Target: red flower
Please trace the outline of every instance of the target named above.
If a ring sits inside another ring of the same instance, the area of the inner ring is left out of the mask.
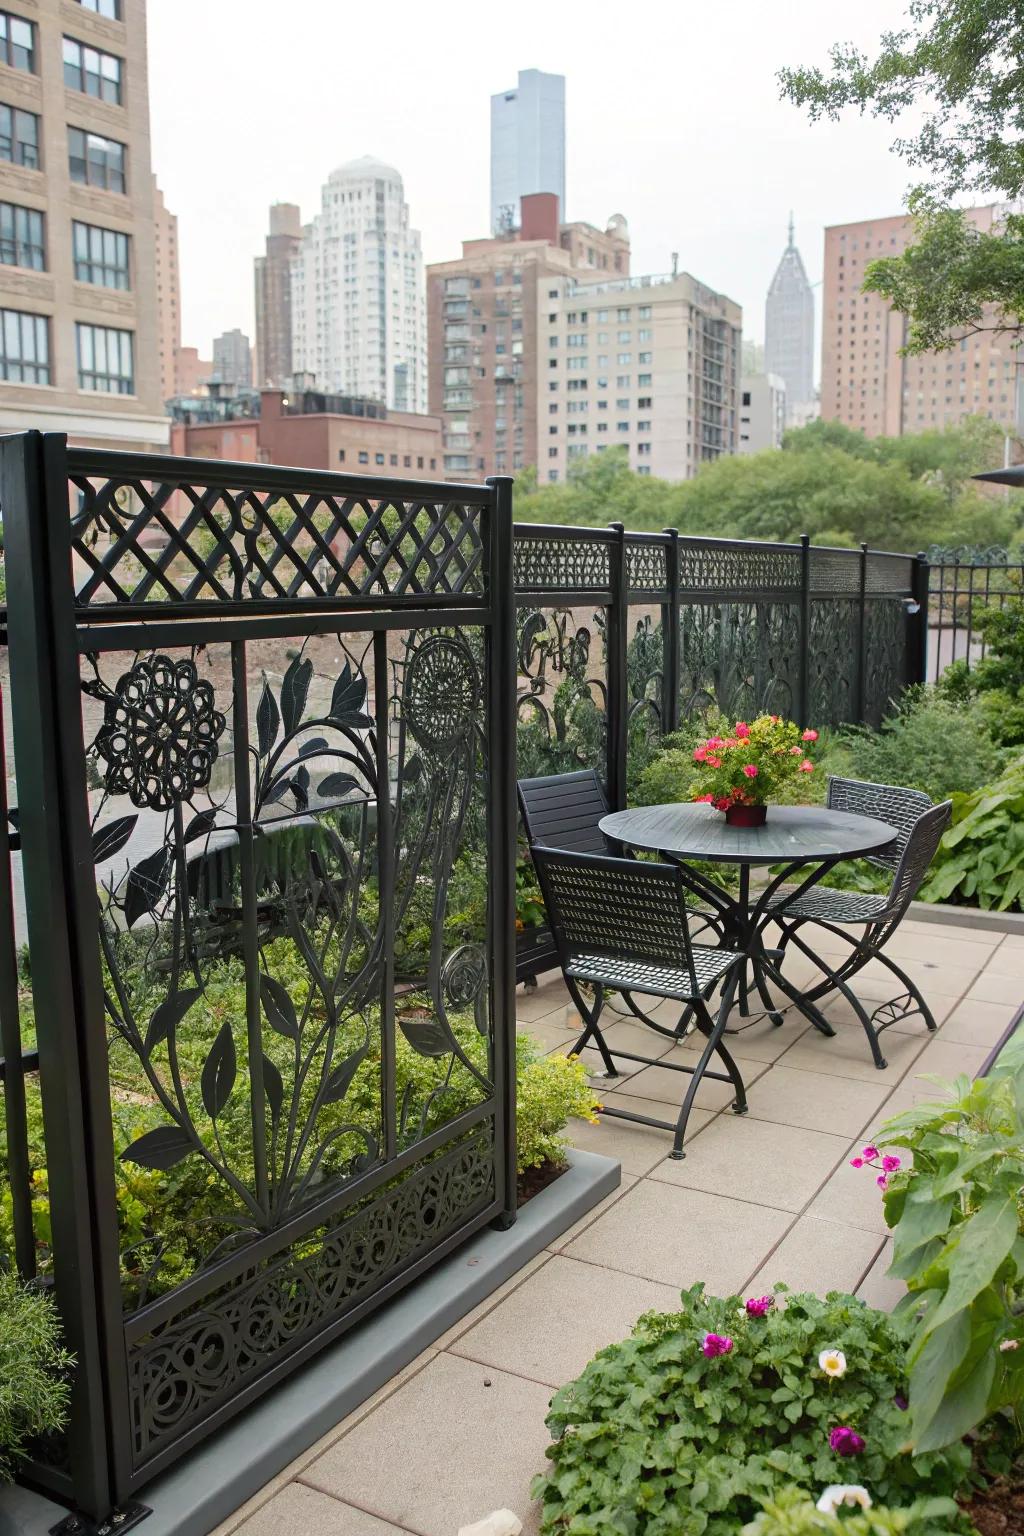
[[[750,726],[744,722],[740,721],[736,723],[735,732],[737,738],[742,739],[749,737],[750,733]]]
[[[759,770],[756,764],[748,763],[742,767],[742,773],[747,777],[752,779],[758,776]]]
[[[815,742],[818,738],[818,731],[811,729],[807,729],[802,733],[801,740],[808,742]]]

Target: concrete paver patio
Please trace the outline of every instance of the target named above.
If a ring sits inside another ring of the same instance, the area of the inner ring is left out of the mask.
[[[617,1120],[572,1127],[576,1144],[621,1160],[622,1186],[496,1292],[220,1527],[217,1536],[392,1536],[447,1536],[503,1504],[518,1513],[528,1534],[539,1528],[528,1490],[548,1440],[543,1420],[553,1388],[578,1373],[596,1349],[623,1336],[646,1309],[672,1309],[681,1288],[703,1278],[711,1291],[759,1292],[780,1279],[797,1289],[854,1289],[873,1305],[894,1305],[900,1287],[886,1277],[889,1243],[873,1178],[847,1166],[853,1150],[888,1116],[936,1092],[919,1074],[975,1074],[1024,997],[1024,938],[980,929],[906,921],[891,950],[922,988],[940,1021],[937,1035],[928,1036],[920,1019],[909,1019],[884,1033],[885,1072],[873,1068],[863,1031],[841,999],[828,1007],[836,1038],[824,1038],[790,1010],[781,1028],[757,1021],[732,1042],[749,1091],[749,1114],[739,1119],[728,1110],[729,1090],[707,1083],[697,1098],[683,1162],[668,1160],[669,1133]],[[518,995],[520,1025],[553,1051],[571,1048],[579,1025],[560,978],[548,978],[534,993]],[[620,1076],[607,1101],[672,1118],[685,1078],[649,1066]],[[893,992],[892,977],[878,968],[856,978],[859,996],[881,1000]],[[644,1049],[652,1055],[693,1049],[693,1041],[674,1047],[643,1030]],[[642,1027],[622,1020],[609,1033],[631,1049]],[[798,983],[808,976],[799,959],[788,971]]]

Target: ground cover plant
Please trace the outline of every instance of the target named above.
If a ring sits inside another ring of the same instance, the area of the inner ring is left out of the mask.
[[[58,1315],[52,1297],[39,1290],[25,1288],[13,1273],[0,1269],[0,1484],[11,1480],[32,1438],[61,1429],[64,1422],[70,1393],[69,1375],[73,1361],[61,1345]]]

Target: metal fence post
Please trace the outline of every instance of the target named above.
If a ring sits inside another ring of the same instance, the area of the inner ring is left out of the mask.
[[[73,627],[65,438],[33,431],[6,439],[0,446],[0,490],[7,558],[12,712],[22,840],[49,1185],[56,1294],[67,1344],[76,1357],[68,1447],[76,1503],[91,1516],[106,1516],[118,1498],[110,1455],[128,1454],[130,1427],[124,1416],[113,1417],[111,1362],[119,1343],[120,1302],[102,1282],[112,1260],[117,1283],[117,1218],[113,1200],[113,1153],[109,1115],[98,1112],[107,1095],[105,1034],[89,1029],[88,979],[98,979],[98,954],[85,955],[76,923],[75,882],[87,877],[95,903],[84,768],[68,744],[80,702],[76,638]],[[111,1198],[98,1202],[98,1188],[105,1178]]]
[[[515,1000],[516,964],[515,909],[515,875],[517,846],[516,759],[516,693],[517,689],[515,603],[513,571],[513,513],[511,477],[491,477],[486,481],[494,493],[488,517],[488,586],[491,612],[488,649],[488,750],[489,771],[488,826],[490,886],[488,908],[491,960],[491,991],[495,1089],[499,1110],[496,1123],[503,1140],[498,1150],[503,1210],[493,1224],[504,1229],[514,1224],[517,1209]]]
[[[866,677],[867,579],[868,545],[862,541],[859,566],[859,598],[856,665],[857,665],[854,705],[856,724],[864,724],[866,693]]]
[[[800,595],[798,693],[797,706],[797,723],[806,728],[810,723],[810,663],[809,656],[811,621],[810,574],[810,536],[803,533],[800,537],[801,582]]]
[[[908,640],[906,663],[906,679],[908,684],[927,683],[929,638],[930,566],[925,552],[920,552],[915,559],[912,582],[913,590],[913,600],[917,605],[917,613],[910,616],[916,621],[912,626]],[[936,668],[936,681],[939,674],[939,658],[937,653]],[[940,613],[940,627],[937,639],[941,644],[941,617]]]
[[[608,673],[607,728],[608,778],[608,797],[612,808],[623,809],[626,804],[629,702],[627,660],[628,603],[625,528],[620,521],[608,525],[617,536],[610,549],[610,601],[607,629]]]
[[[666,580],[667,600],[662,608],[662,618],[664,657],[661,714],[662,734],[668,734],[679,729],[680,650],[679,533],[674,527],[663,530],[670,540],[666,548]]]

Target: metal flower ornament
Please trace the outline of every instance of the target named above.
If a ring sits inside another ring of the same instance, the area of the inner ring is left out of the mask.
[[[226,717],[216,709],[213,685],[201,677],[192,658],[173,659],[161,654],[141,659],[119,678],[113,690],[94,684],[88,690],[104,700],[104,721],[95,738],[95,750],[106,765],[105,782],[109,794],[125,794],[139,809],[168,810],[209,785]]]

